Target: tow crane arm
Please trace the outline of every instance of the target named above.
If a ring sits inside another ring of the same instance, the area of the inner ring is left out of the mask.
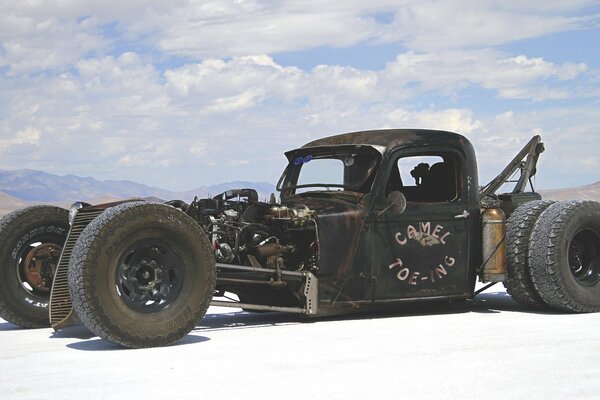
[[[517,182],[512,193],[524,193],[528,182],[533,186],[530,179],[536,174],[536,167],[539,156],[545,150],[544,145],[541,141],[541,136],[537,135],[531,139],[499,175],[480,189],[480,194],[482,198],[493,194],[504,184],[508,182]],[[517,169],[520,169],[520,178],[516,181],[509,181],[510,177],[514,174]]]

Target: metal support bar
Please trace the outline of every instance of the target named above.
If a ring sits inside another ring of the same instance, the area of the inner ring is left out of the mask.
[[[530,177],[535,176],[535,168],[540,154],[543,150],[543,144],[540,149],[539,146],[541,141],[541,137],[539,135],[535,137],[539,138],[536,142],[532,140],[529,149],[525,163],[521,170],[521,175],[518,181],[513,190],[513,193],[521,193],[525,191],[526,186],[529,181]]]
[[[264,268],[243,266],[237,265],[217,263],[216,264],[217,269],[225,269],[233,271],[237,271],[260,272],[275,275],[278,273],[275,269],[270,269]],[[282,270],[281,272],[282,276],[289,276],[304,277],[307,272],[297,271],[290,271]]]
[[[302,314],[309,314],[306,309],[302,308],[287,307],[283,307],[263,305],[252,304],[229,301],[223,301],[213,300],[211,302],[211,306],[215,306],[235,308],[241,308],[254,310],[265,311],[280,312],[284,312]]]
[[[473,294],[471,298],[475,297],[476,296],[486,290],[500,282],[492,282],[481,288],[475,292]]]
[[[285,286],[286,282],[274,281],[269,281],[249,280],[245,279],[223,278],[219,278],[218,276],[217,281],[218,284],[239,284],[262,285],[273,286],[278,287]]]
[[[521,168],[521,175],[512,193],[520,193],[524,192],[527,183],[530,177],[535,176],[535,169],[539,156],[544,150],[540,136],[536,134],[499,175],[481,189],[480,193],[481,197],[485,197],[494,193],[501,187],[518,168]],[[523,159],[527,157],[525,162],[523,165]]]
[[[306,301],[304,308],[284,307],[242,303],[229,301],[223,301],[213,300],[210,304],[215,306],[234,307],[257,310],[268,311],[276,311],[307,314],[315,316],[318,312],[318,292],[319,284],[317,276],[310,272],[304,271],[288,271],[281,269],[270,269],[257,267],[253,267],[216,263],[217,269],[226,270],[229,272],[237,272],[241,271],[263,273],[274,275],[279,278],[291,277],[300,278],[304,281],[303,293]],[[264,285],[278,285],[278,281],[258,281],[243,279],[221,277],[217,279],[217,283],[251,284]],[[285,281],[280,282],[285,284]]]

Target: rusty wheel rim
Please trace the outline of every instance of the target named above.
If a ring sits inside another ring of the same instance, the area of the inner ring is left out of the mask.
[[[21,259],[18,266],[22,287],[29,293],[38,295],[49,296],[52,286],[53,280],[62,250],[62,246],[55,243],[34,243],[29,245],[29,248]]]

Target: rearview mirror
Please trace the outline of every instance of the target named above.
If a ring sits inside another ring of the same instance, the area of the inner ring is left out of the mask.
[[[400,215],[405,211],[407,204],[406,198],[402,192],[398,191],[393,191],[388,194],[386,200],[387,206],[381,211],[377,214],[380,216],[390,210],[396,215]]]

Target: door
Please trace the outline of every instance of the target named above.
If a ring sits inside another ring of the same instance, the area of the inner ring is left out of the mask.
[[[460,152],[429,151],[420,153],[398,154],[392,158],[386,186],[386,195],[393,191],[401,191],[405,196],[408,202],[404,213],[395,213],[391,208],[374,213],[374,257],[372,274],[375,280],[374,300],[384,300],[455,295],[461,295],[470,291],[469,262],[471,233],[479,218],[478,209],[469,209],[464,158]]]

